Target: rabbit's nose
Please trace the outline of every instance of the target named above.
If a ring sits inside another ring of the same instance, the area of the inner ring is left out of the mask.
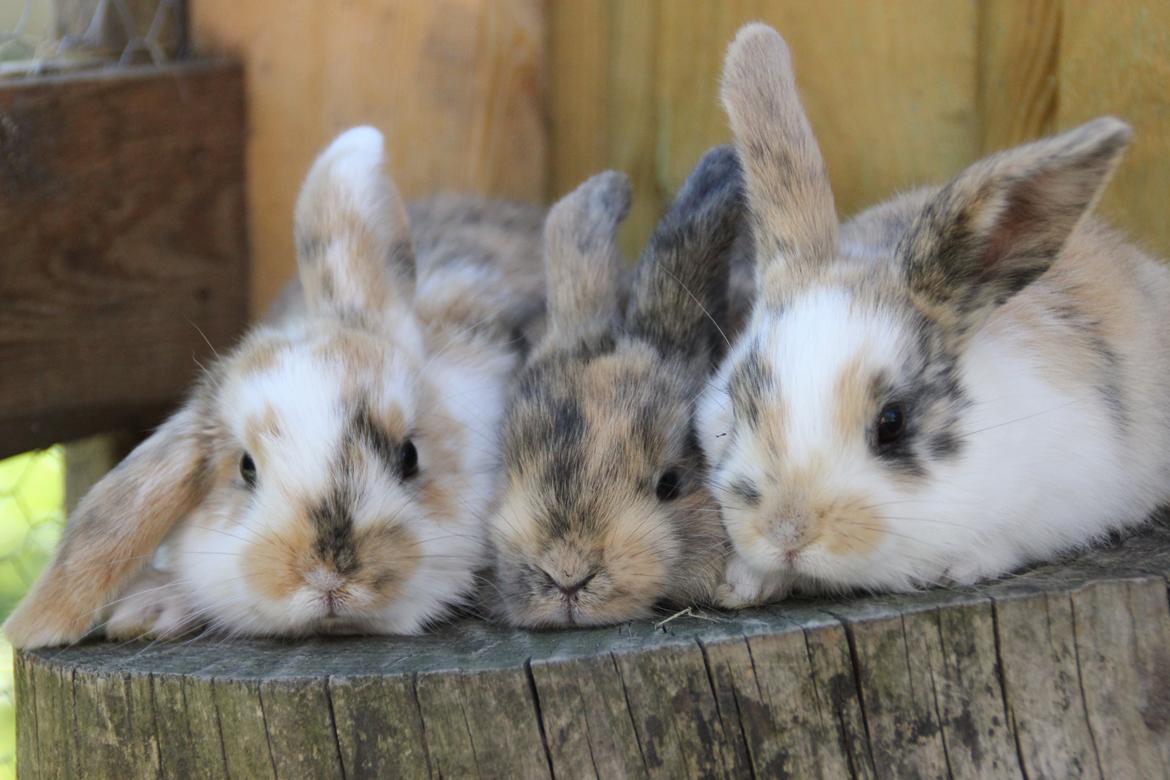
[[[324,567],[320,567],[308,573],[305,578],[309,586],[317,590],[325,595],[329,595],[335,592],[345,584],[345,579],[342,575],[335,571]]]
[[[557,586],[562,595],[566,598],[572,597],[587,586],[596,576],[599,571],[595,570],[573,582],[568,584],[558,581]]]

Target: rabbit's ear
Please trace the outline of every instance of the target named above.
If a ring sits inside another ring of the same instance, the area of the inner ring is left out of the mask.
[[[976,163],[946,185],[928,203],[901,242],[897,254],[904,260],[907,282],[916,302],[959,339],[977,329],[991,312],[1046,271],[1056,259],[1071,233],[1095,202],[1131,138],[1131,128],[1119,120],[1105,116],[1057,136],[1015,148]]]
[[[69,519],[56,555],[3,628],[13,647],[31,648],[64,644],[79,641],[100,618],[103,611],[151,557],[171,529],[205,497],[208,486],[208,435],[204,420],[208,412],[205,397],[199,394],[135,449],[85,496]]]
[[[759,293],[766,302],[782,299],[788,282],[794,274],[798,279],[835,254],[837,235],[837,216],[824,161],[798,96],[788,46],[778,33],[768,26],[754,22],[740,29],[725,58],[721,95],[724,108],[728,114],[743,167],[756,247]]]
[[[414,294],[415,258],[404,203],[385,171],[384,143],[381,133],[372,127],[355,127],[340,135],[314,162],[301,189],[295,211],[295,231],[299,273],[309,308],[315,313],[365,319],[380,315],[388,305],[397,301],[408,306]]]
[[[651,340],[662,352],[700,356],[706,361],[729,345],[721,327],[726,318],[730,250],[741,227],[743,208],[742,176],[734,148],[722,145],[707,152],[687,178],[667,213],[660,219],[642,255],[634,277],[626,318],[628,329]]]
[[[545,262],[548,292],[548,331],[544,344],[564,345],[587,340],[611,329],[618,318],[618,283],[621,262],[617,242],[617,232],[630,207],[630,183],[626,176],[618,172],[609,171],[593,176],[555,204],[548,214],[544,228]]]

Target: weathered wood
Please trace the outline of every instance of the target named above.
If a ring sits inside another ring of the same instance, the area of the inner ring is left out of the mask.
[[[0,262],[0,456],[112,429],[144,430],[180,398],[216,346],[229,347],[245,321],[247,271],[243,208],[243,102],[240,70],[229,64],[196,64],[6,82],[0,86],[0,233],[8,237]]]
[[[542,199],[546,188],[546,114],[544,106],[544,4],[538,0],[356,0],[344,3],[299,3],[292,9],[285,0],[191,0],[191,43],[197,50],[228,53],[244,62],[247,73],[250,135],[248,141],[249,222],[254,258],[252,310],[260,314],[296,269],[291,227],[294,202],[307,167],[330,137],[353,124],[371,123],[386,132],[390,172],[408,198],[446,189],[534,201]]]
[[[89,644],[17,655],[18,757],[23,772],[36,777],[159,775],[166,777],[651,777],[1156,777],[1170,774],[1170,526],[1159,522],[1108,547],[983,586],[831,601],[800,600],[737,614],[714,613],[593,630],[528,633],[468,620],[413,638],[326,638],[298,641],[198,639],[181,643]]]

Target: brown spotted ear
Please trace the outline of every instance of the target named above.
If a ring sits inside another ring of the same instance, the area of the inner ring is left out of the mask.
[[[741,228],[743,208],[742,175],[734,148],[721,145],[708,151],[688,176],[667,213],[658,222],[635,271],[626,318],[627,329],[652,341],[662,352],[701,357],[705,364],[721,354],[728,343],[723,327],[726,320],[730,250]]]
[[[1065,133],[1003,152],[974,164],[942,188],[919,215],[898,248],[912,296],[922,308],[959,338],[975,331],[995,308],[1044,273],[1054,262],[1074,229],[1094,204],[1132,136],[1128,124],[1106,116]]]
[[[798,96],[788,46],[778,33],[768,26],[754,22],[740,29],[725,58],[722,86],[722,102],[728,114],[743,168],[756,248],[758,289],[766,302],[781,299],[792,275],[799,277],[834,255],[837,237],[837,216],[824,161]]]
[[[545,262],[548,293],[548,331],[544,344],[564,345],[587,340],[609,330],[616,324],[618,315],[618,281],[621,270],[620,253],[617,244],[617,230],[629,211],[631,196],[629,179],[621,173],[609,171],[593,176],[555,204],[547,215],[544,232]]]
[[[15,648],[31,648],[71,643],[80,640],[101,617],[104,609],[146,564],[170,530],[204,498],[207,488],[208,437],[205,432],[206,400],[199,393],[87,493],[68,521],[56,555],[4,626],[5,635]]]
[[[301,189],[295,212],[295,230],[299,275],[311,312],[363,318],[380,314],[396,298],[408,305],[413,296],[415,260],[405,207],[399,194],[386,174],[383,135],[372,127],[355,127],[340,135],[314,162]]]

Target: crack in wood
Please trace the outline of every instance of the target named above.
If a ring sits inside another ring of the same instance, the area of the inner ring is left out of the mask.
[[[531,660],[527,659],[524,663],[524,669],[533,705],[541,742],[550,777],[554,780],[556,776],[543,718],[539,693],[531,668]],[[596,774],[596,764],[594,770]]]
[[[1086,697],[1080,659],[1080,650],[1077,639],[1076,612],[1076,604],[1070,593],[1068,597],[1069,607],[1072,615],[1071,626],[1073,656],[1076,670],[1078,688],[1086,725],[1099,777],[1106,777],[1102,767],[1090,710]]]
[[[621,686],[627,713],[629,717],[645,773],[650,776],[650,770],[638,725],[631,702],[628,688],[616,656],[611,652],[609,656],[618,679]]]
[[[326,677],[324,683],[324,691],[329,719],[329,723],[333,738],[334,747],[336,752],[337,764],[342,780],[346,780],[347,775],[340,738],[338,732],[337,721],[334,709],[330,684],[330,678]]]

